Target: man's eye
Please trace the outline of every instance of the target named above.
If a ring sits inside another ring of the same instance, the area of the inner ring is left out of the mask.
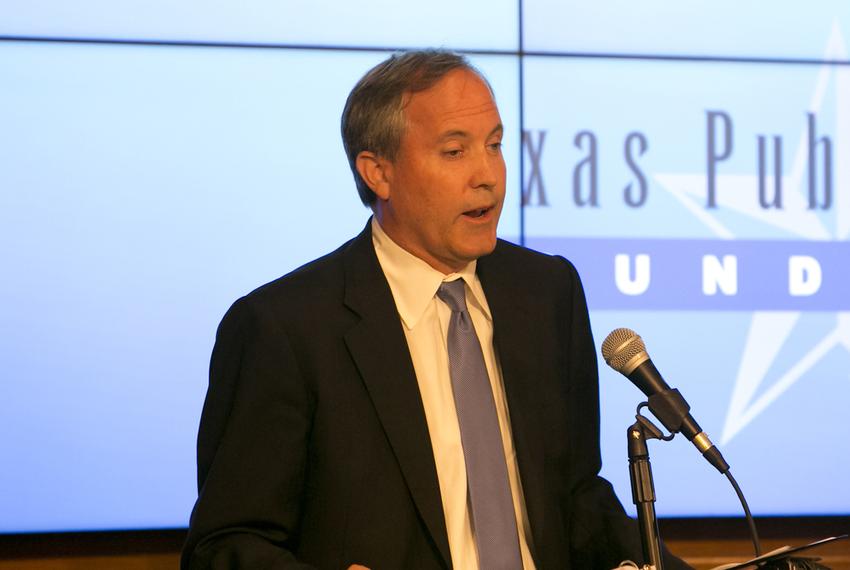
[[[497,142],[489,144],[488,146],[492,151],[497,152],[501,151],[503,143],[500,141],[501,142]]]
[[[447,150],[442,153],[449,158],[457,158],[461,157],[463,152],[462,149],[450,149],[452,150]]]

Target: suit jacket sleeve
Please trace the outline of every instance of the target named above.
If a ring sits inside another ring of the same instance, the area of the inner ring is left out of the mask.
[[[598,475],[601,468],[599,420],[598,366],[585,296],[580,279],[573,265],[562,259],[567,268],[571,283],[569,293],[572,322],[571,330],[566,332],[569,344],[566,351],[571,377],[576,380],[573,391],[574,403],[581,407],[581,413],[570,414],[577,424],[569,426],[573,439],[574,475],[570,483],[571,520],[569,524],[572,566],[576,568],[613,568],[625,560],[642,561],[642,549],[638,530],[634,520],[627,516],[610,483]],[[676,569],[691,567],[665,550],[664,555],[665,568]]]
[[[181,561],[181,568],[309,568],[294,559],[305,473],[307,442],[311,421],[311,399],[284,330],[248,299],[241,299],[229,310],[219,327],[211,360],[209,389],[202,414],[198,440],[198,475],[199,497],[192,514],[189,533]]]

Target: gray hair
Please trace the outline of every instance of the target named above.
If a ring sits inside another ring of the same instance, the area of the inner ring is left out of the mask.
[[[341,117],[341,131],[344,147],[360,198],[364,205],[370,206],[377,200],[375,195],[357,171],[356,164],[357,156],[364,151],[369,151],[389,160],[395,160],[406,125],[403,109],[404,95],[429,89],[450,72],[456,69],[465,69],[476,74],[490,87],[486,79],[464,56],[445,50],[421,50],[395,54],[373,68],[362,77],[349,94]]]

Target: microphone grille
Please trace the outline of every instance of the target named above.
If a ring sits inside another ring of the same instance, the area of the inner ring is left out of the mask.
[[[646,348],[644,343],[640,336],[632,330],[627,328],[618,328],[611,332],[602,343],[601,352],[604,359],[609,366],[620,373],[628,375],[633,371],[636,365],[634,358],[642,354],[646,354]]]

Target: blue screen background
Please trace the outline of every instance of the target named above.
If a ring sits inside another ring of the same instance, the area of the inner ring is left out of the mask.
[[[721,446],[756,515],[850,514],[850,492],[840,475],[848,470],[850,337],[845,246],[850,230],[850,16],[842,2],[753,4],[698,2],[672,8],[665,2],[436,2],[406,7],[379,0],[360,2],[124,2],[44,2],[0,6],[0,428],[0,533],[185,527],[196,495],[195,441],[216,325],[234,299],[353,238],[369,217],[356,194],[339,137],[339,116],[350,87],[392,49],[438,45],[466,52],[492,83],[507,131],[508,196],[499,235],[574,260],[584,279],[597,346],[617,326],[638,330],[667,382],[683,391],[701,425]],[[660,516],[738,515],[741,509],[729,485],[679,436],[672,443],[651,443]],[[603,472],[631,509],[624,434],[643,395],[600,362]],[[738,255],[737,294],[704,294],[703,256]],[[820,261],[822,287],[806,298],[787,294],[788,257],[806,255]],[[614,268],[617,254],[650,259],[647,287],[641,294],[623,294]],[[814,146],[815,190],[822,191],[829,171],[833,201],[828,209],[808,209],[810,116],[814,116],[814,140],[829,139],[831,164],[823,163],[824,144]],[[771,194],[780,171],[783,209],[759,207],[759,137],[766,144],[763,183]],[[706,207],[710,128],[715,131],[714,164],[716,207]],[[641,184],[646,197],[638,207],[624,199]],[[595,200],[589,202],[591,163],[595,164]]]

